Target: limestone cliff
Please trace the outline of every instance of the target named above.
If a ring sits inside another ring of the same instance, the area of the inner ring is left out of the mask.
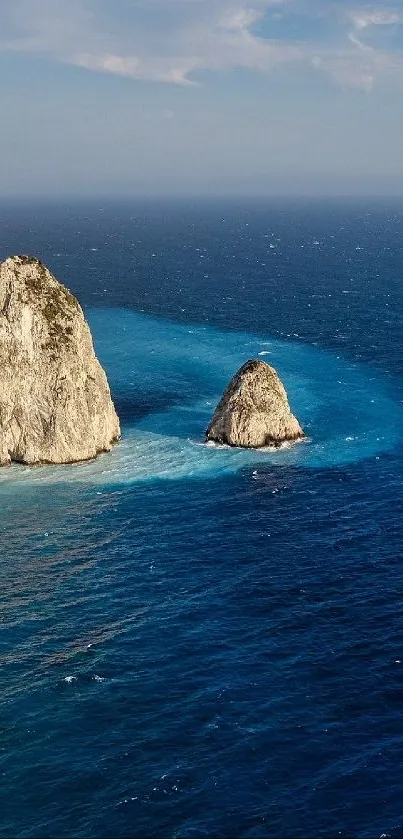
[[[256,360],[249,360],[238,371],[228,385],[216,409],[206,433],[206,438],[219,443],[248,448],[258,448],[266,446],[277,446],[286,441],[294,441],[303,437],[303,432],[297,420],[291,412],[285,390],[275,370],[264,362]]]
[[[0,466],[15,461],[29,464],[46,463],[69,463],[93,458],[100,452],[110,450],[112,443],[120,437],[119,422],[111,398],[106,376],[94,352],[91,334],[78,301],[50,272],[38,259],[25,256],[13,256],[0,264]]]

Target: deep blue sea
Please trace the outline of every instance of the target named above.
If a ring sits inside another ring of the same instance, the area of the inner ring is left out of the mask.
[[[0,258],[17,253],[36,255],[78,296],[90,321],[97,353],[107,372],[123,431],[122,442],[95,462],[68,467],[29,468],[17,465],[0,472],[1,661],[0,688],[0,837],[23,837],[153,837],[160,839],[194,837],[308,839],[403,837],[403,201],[274,201],[270,203],[237,200],[1,205],[0,210]],[[283,379],[292,408],[308,434],[307,442],[277,452],[255,452],[206,446],[203,433],[227,381],[245,360],[256,357],[273,364]]]

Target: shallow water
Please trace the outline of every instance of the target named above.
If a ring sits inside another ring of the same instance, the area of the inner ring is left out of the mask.
[[[225,209],[124,208],[3,211],[0,241],[8,251],[37,251],[85,303],[98,353],[107,370],[123,429],[122,443],[94,462],[66,468],[11,468],[0,471],[1,668],[1,835],[7,837],[143,837],[374,837],[403,835],[401,803],[402,621],[402,361],[400,245],[403,220],[396,208],[337,207],[326,210]],[[226,383],[243,361],[256,355],[275,365],[284,381],[294,411],[308,432],[308,441],[284,450],[253,452],[205,446],[203,432]],[[269,273],[261,273],[266,234],[282,244]],[[233,253],[242,280],[233,280]],[[348,276],[356,294],[345,294]]]
[[[212,478],[253,466],[294,466],[318,468],[348,464],[394,449],[403,439],[403,411],[390,385],[386,386],[380,375],[359,364],[320,349],[293,342],[275,340],[246,333],[224,332],[205,326],[177,324],[128,310],[101,308],[87,311],[97,352],[107,372],[119,415],[122,419],[122,440],[112,453],[91,463],[65,468],[22,468],[19,464],[0,473],[0,483],[41,482],[49,483],[77,481],[107,485],[132,483],[140,480],[175,479],[186,477]],[[292,406],[307,436],[306,442],[277,450],[243,451],[225,447],[205,445],[204,434],[217,402],[232,375],[250,357],[262,357],[276,368],[289,394]]]

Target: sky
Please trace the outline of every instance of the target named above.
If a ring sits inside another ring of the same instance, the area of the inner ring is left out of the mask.
[[[355,0],[0,0],[0,96],[2,101],[0,136],[0,197],[136,196],[297,195],[403,195],[403,0],[367,3]]]

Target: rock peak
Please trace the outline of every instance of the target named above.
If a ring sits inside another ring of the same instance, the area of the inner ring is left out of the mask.
[[[14,264],[18,265],[25,264],[23,265],[32,264],[40,265],[42,264],[40,259],[36,257],[27,255],[15,255],[7,258],[5,261],[6,264]]]
[[[206,438],[221,444],[250,448],[258,448],[268,446],[278,446],[287,441],[295,441],[304,437],[302,429],[296,418],[291,412],[286,392],[274,368],[261,360],[251,359],[242,366],[230,381],[215,411],[206,433]]]
[[[90,331],[79,303],[72,293],[57,280],[40,260],[35,257],[21,255],[10,257],[0,264],[0,466],[13,460],[28,463],[69,463],[93,458],[98,452],[108,451],[120,435],[119,423],[111,398],[106,376],[95,355]]]

